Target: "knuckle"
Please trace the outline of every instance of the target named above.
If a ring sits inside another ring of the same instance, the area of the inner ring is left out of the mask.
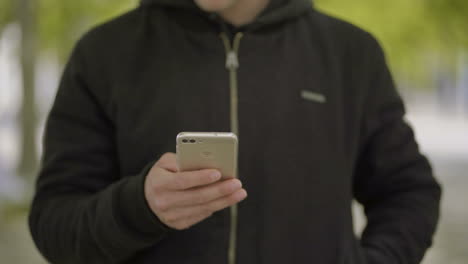
[[[167,152],[162,155],[161,156],[156,162],[153,167],[159,168],[163,168],[174,163],[175,159],[175,154],[170,152]]]
[[[159,162],[164,162],[172,158],[173,157],[173,153],[169,152],[167,152],[162,155],[161,156],[158,161]]]
[[[173,224],[173,227],[178,230],[183,230],[187,229],[192,226],[193,223],[186,219],[182,219],[182,220],[175,221]]]
[[[164,184],[159,181],[154,181],[152,185],[152,188],[155,193],[159,193],[163,192],[165,186],[164,185]]]
[[[218,209],[219,207],[219,203],[217,202],[212,202],[214,203],[210,203],[205,206],[204,211],[206,211],[208,213],[212,213],[220,209]]]
[[[163,169],[162,168],[155,165],[155,167],[154,165],[151,171],[152,176],[157,179],[158,177],[159,179],[161,172],[162,174]]]
[[[208,183],[213,182],[213,175],[212,177],[213,172],[211,171],[201,171],[197,172],[199,178],[201,182]]]
[[[223,208],[230,206],[236,203],[236,201],[234,197],[230,196],[229,197],[225,197],[227,198],[223,200],[222,204]]]
[[[179,220],[177,216],[175,215],[168,215],[165,217],[166,223],[170,224],[174,224],[177,223],[178,219]]]
[[[197,204],[201,204],[206,203],[209,199],[209,194],[205,193],[200,193],[194,197],[192,201],[193,201]]]
[[[154,195],[159,195],[159,196],[164,193],[164,189],[165,189],[163,186],[158,184],[159,185],[155,185],[152,187],[152,191]]]
[[[238,200],[237,195],[238,197],[237,193],[239,192],[234,192],[234,193],[228,196],[227,199],[227,203],[232,204],[237,202],[238,201],[237,198]]]
[[[208,206],[210,205],[205,205],[207,206],[202,206],[200,209],[199,213],[203,216],[209,217],[208,216],[213,214],[213,210],[210,210],[212,209]]]
[[[154,205],[156,209],[157,210],[162,212],[167,211],[170,207],[169,203],[168,203],[167,199],[160,197],[154,201]]]
[[[213,212],[213,207],[212,203],[208,203],[206,204],[202,206],[201,205],[200,212],[205,213],[209,213]]]
[[[165,152],[161,157],[160,159],[164,159],[170,156],[170,152]]]
[[[156,169],[152,174],[149,180],[150,181],[149,184],[151,185],[152,189],[156,191],[160,191],[163,190],[166,184],[165,183],[165,178],[161,175],[159,174],[160,170],[161,169]]]
[[[203,211],[202,218],[203,219],[205,219],[211,217],[213,214],[213,212],[209,211],[205,211],[204,213]]]
[[[183,177],[175,177],[174,180],[174,186],[178,189],[186,189],[188,187],[188,183],[186,181]]]
[[[193,176],[192,178],[195,179],[198,184],[206,184],[212,182],[210,174],[209,175],[206,171],[200,170],[202,171],[194,171],[192,172]]]
[[[184,221],[182,224],[182,230],[190,228],[194,223],[188,222],[190,221]]]
[[[180,231],[186,229],[183,225],[177,222],[175,223],[169,225],[169,226],[176,230]]]
[[[225,184],[221,185],[221,186],[217,188],[217,194],[220,195],[226,195],[232,192],[232,190],[231,185],[228,184]]]
[[[159,215],[158,216],[159,220],[165,224],[170,225],[171,223],[171,221],[169,220],[165,214],[161,214]]]
[[[236,179],[237,180],[229,180],[223,183],[224,184],[219,187],[219,194],[223,195],[227,195],[232,193],[238,190],[242,186],[240,182]]]

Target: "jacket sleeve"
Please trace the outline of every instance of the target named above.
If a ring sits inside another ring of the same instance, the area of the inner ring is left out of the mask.
[[[378,43],[373,37],[367,50],[370,63],[366,67],[371,80],[366,101],[365,115],[361,138],[361,149],[354,176],[354,196],[363,205],[367,219],[367,225],[361,237],[361,244],[366,255],[368,264],[415,264],[420,262],[426,250],[431,246],[432,238],[438,219],[441,188],[434,178],[428,160],[420,153],[411,128],[404,120],[405,111],[403,103],[395,88],[392,78],[385,61],[384,55]]]
[[[152,162],[135,175],[120,175],[116,148],[115,129],[111,120],[105,113],[94,92],[98,88],[91,85],[88,77],[89,65],[84,65],[82,53],[78,44],[65,70],[52,108],[46,123],[44,139],[44,151],[29,219],[29,223],[32,236],[40,252],[52,263],[119,263],[126,260],[137,252],[154,244],[164,236],[166,229],[149,208],[144,197],[144,180]]]

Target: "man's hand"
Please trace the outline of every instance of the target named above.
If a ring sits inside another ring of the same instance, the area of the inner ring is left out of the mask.
[[[145,196],[151,209],[160,220],[169,227],[179,230],[185,229],[209,217],[215,212],[235,204],[246,198],[247,194],[241,183],[238,179],[232,179],[220,181],[221,175],[219,171],[211,169],[183,172],[177,172],[176,157],[174,153],[165,153],[154,165],[147,176],[145,182]]]

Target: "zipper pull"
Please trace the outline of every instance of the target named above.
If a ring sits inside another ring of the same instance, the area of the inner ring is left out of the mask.
[[[226,53],[226,65],[225,65],[228,70],[235,70],[239,68],[239,64],[238,53],[240,42],[243,36],[243,32],[239,32],[235,34],[232,46],[229,39],[226,33],[222,32],[220,36],[224,44]]]
[[[228,52],[226,58],[226,68],[230,70],[234,70],[238,68],[239,67],[239,63],[238,56],[237,52],[233,50],[232,50]]]

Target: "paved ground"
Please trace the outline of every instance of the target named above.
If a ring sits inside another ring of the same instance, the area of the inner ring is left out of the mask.
[[[435,243],[433,248],[428,254],[425,260],[425,264],[464,264],[468,263],[468,145],[468,115],[462,115],[458,112],[448,112],[441,114],[435,111],[436,107],[429,107],[426,105],[421,105],[413,104],[414,108],[411,111],[409,118],[415,126],[416,134],[423,151],[427,154],[433,165],[435,173],[443,187],[442,210],[441,220],[439,226],[435,239]]]
[[[26,218],[24,214],[20,214],[12,218],[0,220],[0,263],[30,264],[44,264],[46,263],[38,253],[35,248],[30,238],[26,222]]]
[[[468,179],[468,155],[463,158],[447,160],[445,157],[434,157],[433,159],[435,170],[444,188],[442,204],[442,211],[441,220],[438,231],[436,235],[434,249],[428,254],[426,263],[435,264],[441,263],[448,264],[464,264],[468,263]]]

